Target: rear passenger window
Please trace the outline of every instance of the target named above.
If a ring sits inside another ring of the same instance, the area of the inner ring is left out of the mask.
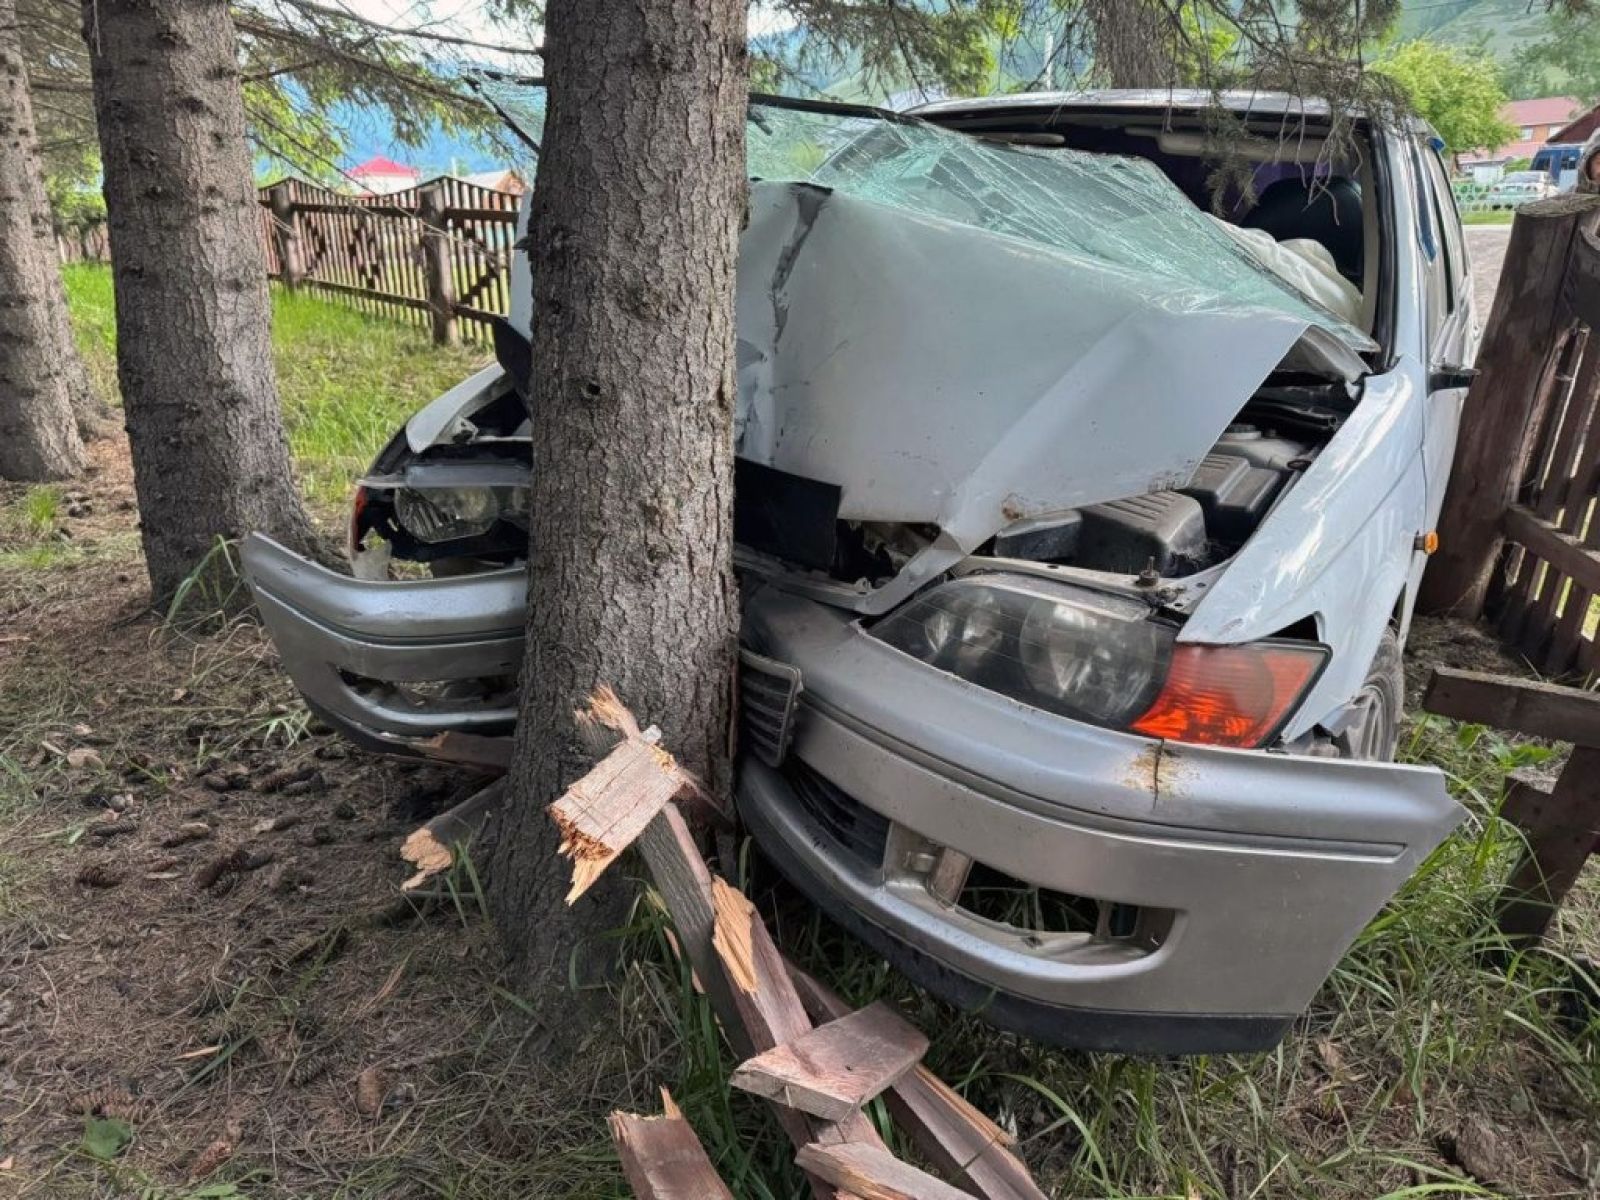
[[[1434,207],[1445,257],[1446,272],[1449,285],[1450,307],[1452,311],[1458,306],[1467,285],[1467,265],[1459,214],[1455,198],[1437,147],[1430,143],[1422,152],[1434,198]]]
[[[1455,304],[1446,250],[1441,241],[1441,221],[1435,185],[1424,160],[1424,151],[1419,141],[1412,141],[1411,160],[1416,190],[1416,213],[1419,241],[1422,249],[1426,294],[1426,333],[1431,344]]]

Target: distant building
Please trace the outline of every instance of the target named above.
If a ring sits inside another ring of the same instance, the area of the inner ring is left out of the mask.
[[[1582,144],[1600,128],[1600,103],[1584,111],[1567,124],[1551,134],[1547,141],[1558,144]]]
[[[421,174],[417,169],[401,164],[382,156],[376,156],[350,169],[345,173],[351,183],[363,195],[387,195],[416,186],[421,180]]]
[[[1583,111],[1583,105],[1573,97],[1545,97],[1509,102],[1500,109],[1500,116],[1516,130],[1514,140],[1499,147],[1478,149],[1458,154],[1458,161],[1463,169],[1479,171],[1485,168],[1499,167],[1513,160],[1529,159],[1555,134],[1559,133]]]
[[[491,170],[456,176],[466,182],[476,186],[517,195],[523,194],[527,189],[527,184],[520,174],[513,168],[496,168]]]

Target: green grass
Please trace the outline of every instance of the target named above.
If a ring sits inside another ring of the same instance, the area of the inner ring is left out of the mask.
[[[1510,210],[1485,210],[1483,211],[1465,211],[1460,215],[1463,225],[1511,225],[1514,219],[1514,212]]]
[[[279,391],[296,467],[309,502],[326,515],[341,508],[352,484],[384,444],[412,413],[487,361],[487,352],[478,348],[437,349],[420,329],[378,318],[308,292],[295,294],[273,287],[273,344]],[[77,264],[63,268],[78,342],[97,379],[109,383],[115,379],[115,324],[110,268],[96,264]]]

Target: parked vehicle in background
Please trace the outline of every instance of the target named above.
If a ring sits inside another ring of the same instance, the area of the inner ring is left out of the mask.
[[[1525,203],[1546,198],[1558,194],[1560,190],[1547,172],[1540,170],[1513,171],[1490,185],[1487,192],[1487,207],[1494,210],[1515,209]]]
[[[1556,187],[1558,192],[1567,192],[1573,190],[1579,179],[1579,162],[1583,147],[1583,143],[1561,143],[1544,145],[1533,156],[1531,166],[1534,170],[1544,173]]]
[[[1443,495],[1477,331],[1461,228],[1430,132],[1361,121],[1339,141],[1328,106],[1281,95],[1226,96],[1250,154],[1247,177],[1220,184],[1210,158],[1211,94],[1164,91],[1010,95],[930,105],[913,114],[758,98],[749,112],[750,208],[739,259],[735,538],[743,601],[739,813],[763,853],[824,911],[930,990],[1003,1026],[1065,1045],[1154,1053],[1263,1049],[1279,1040],[1353,939],[1462,815],[1436,769],[1393,764],[1403,693],[1401,649]],[[259,537],[243,548],[250,582],[286,666],[314,710],[358,742],[393,754],[448,754],[449,735],[511,736],[525,616],[530,277],[522,254],[512,266],[513,315],[497,332],[497,362],[419,411],[376,458],[351,517],[353,576],[327,570]],[[536,143],[542,97],[504,85],[490,97]]]

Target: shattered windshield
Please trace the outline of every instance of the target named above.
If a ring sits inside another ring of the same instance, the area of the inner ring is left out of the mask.
[[[955,222],[1032,244],[1054,255],[1113,270],[1137,282],[1153,303],[1179,310],[1251,307],[1290,316],[1330,333],[1352,351],[1370,350],[1374,344],[1357,328],[1318,305],[1257,262],[1152,163],[1142,159],[1053,147],[1014,146],[985,141],[919,120],[847,107],[801,107],[753,96],[747,126],[747,165],[751,179],[810,183],[920,216]],[[546,94],[543,87],[485,79],[479,90],[521,132],[536,144],[542,140]]]

